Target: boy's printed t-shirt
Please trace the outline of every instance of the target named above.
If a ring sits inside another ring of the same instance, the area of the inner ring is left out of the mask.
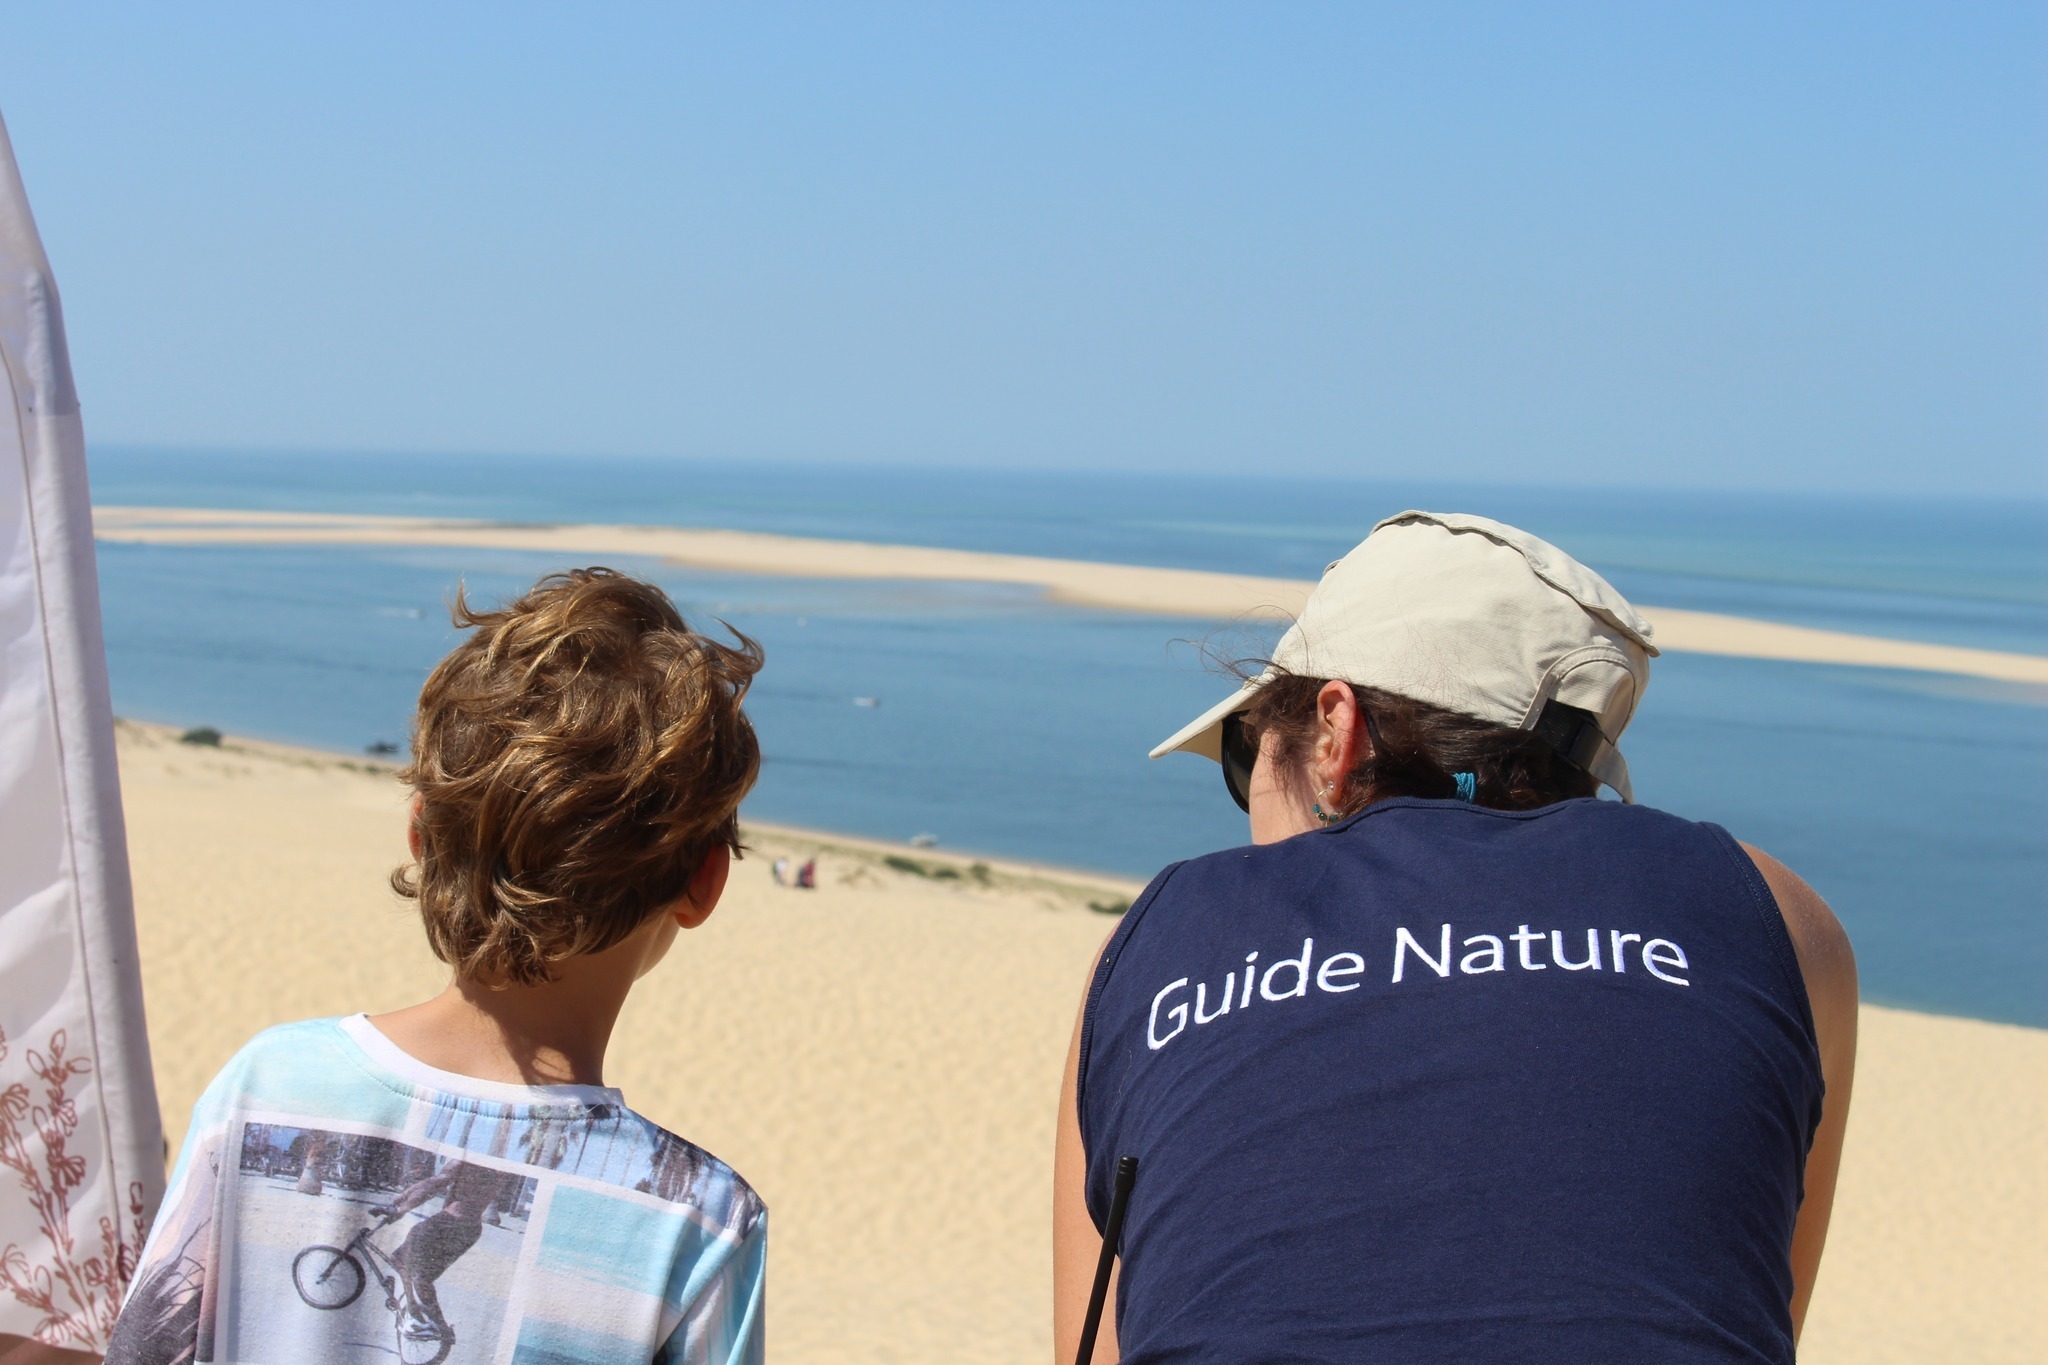
[[[106,1358],[110,1365],[406,1361],[418,1365],[567,1365],[571,1362],[754,1363],[762,1360],[766,1207],[733,1169],[628,1109],[616,1089],[505,1085],[442,1072],[412,1059],[360,1015],[274,1027],[248,1043],[201,1097]]]

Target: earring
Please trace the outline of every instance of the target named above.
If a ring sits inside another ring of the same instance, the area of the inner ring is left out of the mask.
[[[1337,784],[1333,781],[1319,792],[1316,800],[1312,802],[1312,810],[1317,819],[1324,824],[1333,823],[1344,817],[1337,813],[1326,811],[1321,803],[1323,799],[1331,797]]]

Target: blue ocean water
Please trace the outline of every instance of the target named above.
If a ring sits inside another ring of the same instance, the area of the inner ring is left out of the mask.
[[[1923,504],[1237,480],[713,466],[648,461],[276,456],[95,450],[97,502],[704,525],[1311,577],[1383,515],[1414,504],[1477,511],[1529,526],[1588,559],[1635,599],[1910,638],[2048,653],[2048,509],[2038,505]],[[1058,607],[1019,587],[759,578],[621,562],[667,585],[690,615],[721,618],[763,641],[771,660],[751,704],[767,757],[752,816],[892,839],[930,832],[946,847],[1148,875],[1169,860],[1243,841],[1245,827],[1209,762],[1178,756],[1153,764],[1144,752],[1230,686],[1208,658],[1257,655],[1271,631]],[[1670,654],[1626,742],[1642,800],[1727,827],[1798,868],[1835,906],[1856,940],[1868,998],[1919,1008],[2048,1026],[2048,702],[2037,691],[1933,675]],[[420,679],[453,640],[445,606],[457,580],[484,599],[513,593],[556,564],[542,556],[501,552],[313,547],[102,546],[100,565],[116,706],[123,714],[354,751],[375,740],[401,742]]]

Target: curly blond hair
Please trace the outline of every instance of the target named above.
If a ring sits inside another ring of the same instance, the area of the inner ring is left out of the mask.
[[[528,985],[550,980],[554,963],[614,946],[682,892],[706,856],[719,844],[740,854],[736,810],[758,775],[759,744],[741,703],[764,658],[759,645],[736,630],[734,647],[693,632],[662,589],[611,569],[594,567],[550,575],[497,611],[476,610],[459,588],[451,616],[471,634],[434,669],[420,695],[410,763],[399,775],[417,794],[418,859],[392,873],[398,894],[417,900],[433,952],[463,977]]]

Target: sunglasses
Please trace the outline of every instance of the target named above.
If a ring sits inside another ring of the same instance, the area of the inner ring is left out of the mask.
[[[1226,789],[1240,809],[1249,814],[1249,790],[1260,747],[1256,732],[1246,723],[1242,713],[1234,713],[1223,718],[1221,729],[1221,765]]]

